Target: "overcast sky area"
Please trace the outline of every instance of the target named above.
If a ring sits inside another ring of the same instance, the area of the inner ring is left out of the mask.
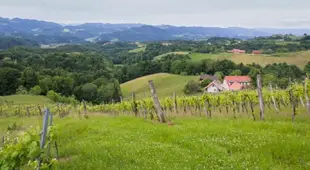
[[[237,26],[252,28],[254,27],[285,28],[310,28],[310,0],[0,0],[0,16],[10,18],[18,17],[23,18],[28,18],[51,21],[66,24],[91,22],[112,23],[139,23],[156,25],[163,24],[189,26],[218,26],[222,27]]]

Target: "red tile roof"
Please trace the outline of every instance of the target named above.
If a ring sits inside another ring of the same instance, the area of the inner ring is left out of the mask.
[[[253,49],[252,54],[262,54],[262,51],[256,50],[254,50]]]
[[[235,49],[234,50],[233,48],[232,53],[245,53],[245,50]]]
[[[234,83],[233,84],[229,86],[230,90],[237,91],[243,89],[244,86],[239,83],[236,82]]]
[[[251,79],[249,76],[225,76],[224,81],[226,81],[227,84],[229,89],[232,90],[237,91],[235,90],[240,90],[246,88],[246,85],[240,84],[243,83],[250,83]]]
[[[252,79],[248,76],[225,76],[224,80],[230,82],[250,82],[251,80]]]

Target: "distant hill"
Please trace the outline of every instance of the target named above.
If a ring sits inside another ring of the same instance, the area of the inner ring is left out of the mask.
[[[255,30],[263,32],[267,32],[271,34],[291,34],[300,36],[306,34],[304,33],[309,34],[310,34],[310,29],[285,29],[269,28],[256,28]]]
[[[137,27],[126,30],[103,35],[99,37],[100,40],[104,40],[109,41],[116,39],[122,41],[152,41],[175,40],[201,40],[206,39],[210,37],[229,37],[245,39],[246,38],[253,38],[257,36],[267,36],[271,34],[250,29],[233,27],[231,28],[207,27],[186,27],[164,26],[148,26],[144,25],[146,26]]]
[[[33,40],[40,44],[63,43],[83,43],[87,41],[150,41],[175,40],[204,40],[211,37],[227,37],[245,39],[261,36],[268,36],[274,34],[292,34],[301,35],[305,33],[310,34],[310,29],[276,29],[262,28],[252,29],[236,27],[221,28],[219,27],[187,27],[181,26],[181,27],[166,25],[159,25],[155,26],[140,24],[125,23],[123,24],[95,23],[87,23],[76,25],[62,25],[57,23],[42,21],[31,19],[23,19],[19,18],[9,19],[0,17],[0,35],[5,36],[21,37]]]
[[[172,93],[175,92],[179,95],[183,95],[183,89],[186,83],[191,80],[198,80],[200,76],[187,76],[177,75],[165,73],[157,73],[159,74],[154,74],[146,76],[141,77],[127,82],[122,84],[121,83],[121,88],[123,95],[125,99],[129,99],[131,95],[131,91],[136,93],[136,97],[139,99],[146,97],[150,97],[150,91],[148,83],[149,80],[153,80],[159,98],[170,96],[172,96]]]

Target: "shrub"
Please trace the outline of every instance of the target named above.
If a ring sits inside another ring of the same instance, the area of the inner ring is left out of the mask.
[[[26,88],[24,86],[20,85],[16,91],[16,94],[28,94],[28,92]]]
[[[205,79],[201,81],[201,87],[203,88],[210,84],[210,83],[213,81],[209,79]]]
[[[190,80],[192,81],[190,81],[185,85],[184,90],[183,90],[185,94],[193,94],[201,91],[200,87],[200,83],[196,81]]]
[[[40,95],[42,92],[42,88],[41,90],[40,86],[37,85],[35,86],[30,89],[30,93],[34,95]]]

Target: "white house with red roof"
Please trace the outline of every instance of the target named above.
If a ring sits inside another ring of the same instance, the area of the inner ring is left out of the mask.
[[[243,54],[247,51],[239,49],[234,49],[230,51],[233,53],[242,54]]]
[[[215,93],[220,92],[226,90],[223,86],[222,83],[217,80],[213,80],[215,81],[212,81],[209,85],[204,88],[205,90],[205,92],[210,93]]]
[[[248,76],[225,76],[223,83],[223,87],[228,90],[235,91],[241,90],[251,85],[250,82],[251,84],[251,78]]]

